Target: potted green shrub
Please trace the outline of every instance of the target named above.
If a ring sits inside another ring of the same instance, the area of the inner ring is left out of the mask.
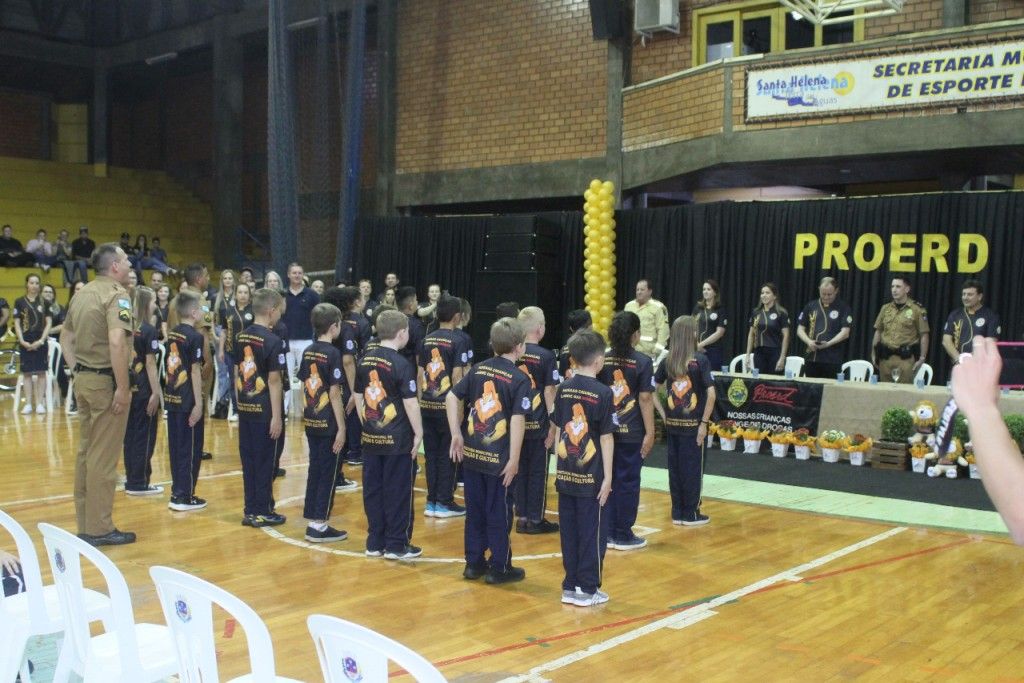
[[[914,432],[913,418],[906,408],[895,406],[886,410],[881,419],[881,439],[874,442],[874,465],[879,468],[886,469],[907,469],[907,441]]]
[[[1004,421],[1012,439],[1017,445],[1019,450],[1024,442],[1024,415],[1014,414],[1004,416]]]

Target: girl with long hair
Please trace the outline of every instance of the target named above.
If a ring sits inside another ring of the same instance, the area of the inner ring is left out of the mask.
[[[224,331],[218,338],[218,359],[229,367],[230,373],[228,381],[233,412],[228,419],[233,422],[238,420],[237,409],[237,395],[235,389],[235,377],[237,370],[236,364],[241,360],[236,354],[238,335],[253,323],[253,315],[251,305],[251,289],[249,285],[244,283],[238,283],[235,288],[235,295],[233,304],[229,305],[218,323]]]
[[[748,368],[755,368],[762,373],[775,373],[779,374],[783,373],[790,339],[790,323],[788,311],[778,303],[778,289],[774,283],[767,282],[762,285],[760,292],[760,304],[751,312],[746,352]]]
[[[704,459],[704,447],[710,416],[714,408],[716,394],[710,366],[706,355],[698,350],[698,323],[694,316],[681,316],[673,322],[670,332],[670,352],[655,373],[656,392],[655,406],[664,421],[667,445],[667,461],[672,509],[671,514],[674,525],[698,526],[709,523],[709,517],[701,513],[701,495]],[[665,407],[657,394],[664,390],[666,394]]]
[[[728,322],[726,310],[722,307],[719,284],[716,280],[710,278],[705,280],[702,286],[701,296],[697,302],[693,312],[698,324],[698,350],[703,351],[708,358],[710,364],[713,369],[718,369],[723,366],[724,362],[722,341],[725,335]]]
[[[160,389],[157,361],[160,349],[156,319],[156,299],[153,290],[145,286],[137,286],[133,298],[135,329],[133,335],[133,351],[130,369],[132,378],[132,396],[123,444],[126,479],[125,494],[135,496],[160,495],[164,487],[151,485],[151,461],[155,447],[159,421]]]
[[[165,283],[158,286],[155,291],[156,319],[156,323],[161,341],[165,340],[168,332],[167,326],[170,309],[171,289],[169,285]]]
[[[32,413],[45,414],[48,408],[45,404],[45,387],[48,358],[48,334],[53,320],[41,295],[41,280],[37,274],[29,274],[25,279],[25,295],[16,299],[13,309],[14,326],[20,348],[20,362],[25,398],[25,405],[20,414],[27,415]]]
[[[225,332],[224,323],[230,315],[235,303],[236,276],[231,269],[224,269],[221,274],[219,287],[214,302],[213,310],[215,323],[214,334],[218,353],[216,357],[216,366],[218,394],[214,399],[217,406],[214,416],[226,418],[226,404],[221,404],[232,394],[230,384],[231,371],[223,353]]]
[[[644,547],[648,542],[634,533],[632,528],[636,520],[639,505],[641,468],[654,443],[653,364],[651,358],[635,349],[640,337],[640,319],[635,313],[624,311],[614,314],[608,332],[611,349],[605,357],[605,363],[597,378],[612,389],[617,425],[614,433],[613,482],[605,513],[608,518],[608,547],[617,550],[631,550]]]

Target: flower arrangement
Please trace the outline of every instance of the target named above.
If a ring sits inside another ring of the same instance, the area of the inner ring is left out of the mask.
[[[843,447],[849,452],[864,452],[870,449],[873,443],[872,439],[861,434],[854,434],[856,435],[846,437]]]
[[[739,429],[734,420],[723,420],[711,425],[713,432],[723,439],[734,439],[738,438]]]
[[[819,445],[824,449],[833,449],[838,450],[843,448],[846,442],[847,436],[842,430],[830,429],[819,435],[818,440]]]
[[[794,442],[793,439],[793,432],[785,429],[781,429],[767,433],[767,437],[772,444],[778,444],[787,445]]]
[[[739,436],[746,441],[761,441],[770,433],[766,430],[760,430],[753,428],[741,428],[739,431]]]
[[[811,450],[815,450],[817,441],[816,437],[810,434],[809,430],[805,428],[801,428],[792,432],[790,436],[791,442],[795,447],[806,447]]]
[[[910,448],[910,453],[912,458],[919,459],[924,459],[933,455],[932,448],[923,442],[913,444]]]

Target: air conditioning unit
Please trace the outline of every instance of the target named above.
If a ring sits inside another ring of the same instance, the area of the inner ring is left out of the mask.
[[[658,31],[668,31],[678,34],[680,25],[679,0],[635,0],[634,29],[635,33],[648,34]]]

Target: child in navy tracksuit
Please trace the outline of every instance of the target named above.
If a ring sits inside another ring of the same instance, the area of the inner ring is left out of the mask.
[[[560,537],[565,575],[562,584],[561,602],[585,607],[608,602],[609,596],[600,590],[602,582],[602,567],[607,539],[608,520],[602,513],[612,489],[614,446],[613,433],[617,425],[612,390],[595,378],[605,363],[604,339],[594,331],[581,330],[570,338],[568,348],[575,367],[574,375],[557,389],[551,429],[555,438],[557,459],[556,488],[559,494]]]
[[[716,395],[709,362],[705,355],[697,351],[697,318],[689,316],[681,316],[674,321],[670,333],[670,352],[656,372],[655,379],[659,392],[663,386],[666,390],[666,407],[662,405],[656,393],[654,405],[664,420],[667,439],[667,465],[672,505],[671,515],[674,524],[686,526],[699,526],[709,523],[709,517],[701,513],[701,493],[704,459],[704,447],[709,419],[714,407]]]
[[[311,323],[317,340],[304,350],[297,377],[302,382],[303,420],[309,447],[309,464],[303,517],[309,521],[304,538],[312,542],[327,542],[345,540],[347,532],[331,527],[328,523],[333,504],[339,457],[346,437],[343,407],[341,355],[332,343],[340,333],[343,324],[341,311],[332,304],[323,303],[315,305],[311,313]]]
[[[410,560],[422,554],[422,549],[411,544],[413,524],[413,480],[415,476],[415,460],[422,438],[422,431],[414,366],[398,352],[408,341],[408,318],[398,311],[384,311],[377,319],[376,327],[380,342],[379,346],[363,355],[358,364],[356,376],[356,404],[362,419],[363,497],[368,526],[366,555],[391,560]]]
[[[276,441],[282,437],[283,411],[283,375],[287,370],[287,365],[284,341],[271,330],[279,322],[285,303],[279,291],[263,288],[253,295],[253,309],[254,323],[238,335],[236,386],[239,415],[239,447],[243,476],[244,502],[242,526],[260,527],[284,524],[286,517],[275,512],[272,490],[276,464],[275,459]]]
[[[172,478],[172,491],[168,506],[172,511],[191,511],[206,507],[206,501],[194,495],[201,462],[205,423],[203,414],[202,367],[207,353],[203,335],[195,329],[197,324],[203,318],[204,312],[198,295],[183,290],[174,300],[179,324],[168,333],[164,401],[168,414],[168,446]]]
[[[464,489],[467,512],[465,527],[465,548],[466,564],[463,575],[467,579],[484,578],[491,585],[523,580],[525,571],[512,565],[510,534],[513,520],[510,490],[518,471],[527,415],[531,412],[530,378],[514,365],[525,350],[525,335],[521,324],[513,318],[501,318],[490,327],[490,344],[495,356],[474,366],[446,397],[446,410],[452,438],[451,449],[452,458],[463,463],[465,484]]]
[[[150,485],[151,461],[154,452],[159,421],[157,414],[160,407],[159,382],[156,356],[159,351],[158,330],[151,324],[156,311],[155,296],[151,288],[140,286],[134,292],[135,316],[138,326],[133,335],[132,381],[132,398],[124,441],[124,457],[126,478],[125,491],[127,495],[140,496],[157,495],[163,492],[163,487]]]

